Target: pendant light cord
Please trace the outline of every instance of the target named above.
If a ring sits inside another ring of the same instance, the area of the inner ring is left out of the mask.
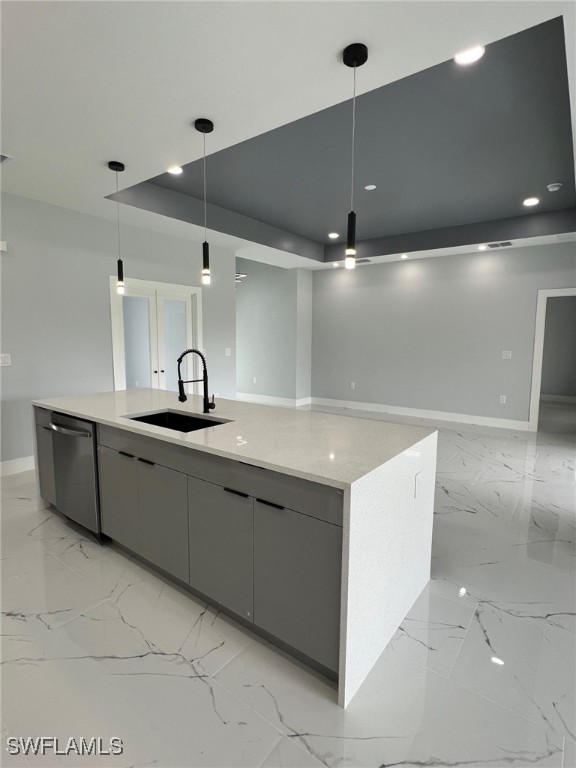
[[[204,238],[207,242],[207,195],[206,172],[206,135],[207,134],[203,133],[203,173],[204,195]]]
[[[116,198],[117,212],[117,233],[118,255],[118,259],[122,258],[121,257],[120,238],[120,211],[119,202]],[[119,188],[119,182],[118,171],[115,172],[116,180],[116,193],[118,196]]]
[[[354,211],[354,180],[355,158],[355,136],[356,114],[356,64],[353,69],[353,96],[352,119],[352,137],[351,160],[351,193],[350,197],[351,199],[350,210]]]

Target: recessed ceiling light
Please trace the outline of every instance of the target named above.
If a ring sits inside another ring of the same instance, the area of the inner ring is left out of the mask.
[[[504,661],[497,657],[494,656],[490,658],[492,662],[498,665],[504,665]]]
[[[486,244],[482,244],[478,246],[478,250],[480,251],[484,251],[488,249],[488,245]]]
[[[466,588],[462,587],[459,591],[459,596],[462,597],[466,595]]]
[[[176,165],[171,165],[167,170],[167,172],[173,175],[178,175],[182,174],[183,170],[180,166]]]
[[[368,191],[372,191],[372,190],[376,189],[376,185],[374,184],[369,184],[365,186],[364,189]]]
[[[339,233],[334,232],[330,232],[327,236],[331,239],[336,239],[339,237]]]
[[[563,184],[560,182],[555,182],[547,185],[547,188],[549,192],[556,192],[560,190],[562,188]]]
[[[535,197],[528,197],[530,198],[526,198],[523,202],[523,206],[530,207],[538,205],[540,201],[539,198]]]
[[[408,254],[404,253],[405,254],[401,254],[401,259],[406,259],[408,258]]]
[[[477,46],[458,52],[454,57],[455,62],[461,65],[467,65],[477,61],[485,54],[485,48],[482,46]]]

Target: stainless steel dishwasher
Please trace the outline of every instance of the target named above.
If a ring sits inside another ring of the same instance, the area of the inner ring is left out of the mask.
[[[65,516],[94,532],[100,538],[100,523],[97,472],[96,463],[96,426],[91,422],[52,412],[50,427],[53,434],[53,445],[56,509]]]

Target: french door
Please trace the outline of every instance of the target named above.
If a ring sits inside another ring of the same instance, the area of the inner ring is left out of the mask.
[[[201,289],[196,287],[158,283],[125,278],[125,295],[118,295],[116,288],[116,277],[110,277],[110,288],[115,390],[138,388],[156,388],[177,391],[177,359],[184,350],[190,348],[202,349],[201,316]],[[182,364],[183,379],[198,379],[201,374],[197,356],[188,356]],[[187,385],[187,391],[194,393],[200,392],[198,385]]]

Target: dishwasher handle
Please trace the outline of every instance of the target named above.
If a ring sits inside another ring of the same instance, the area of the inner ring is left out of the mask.
[[[58,433],[69,436],[78,437],[92,437],[91,432],[82,430],[76,430],[52,423],[50,425],[51,430]]]

